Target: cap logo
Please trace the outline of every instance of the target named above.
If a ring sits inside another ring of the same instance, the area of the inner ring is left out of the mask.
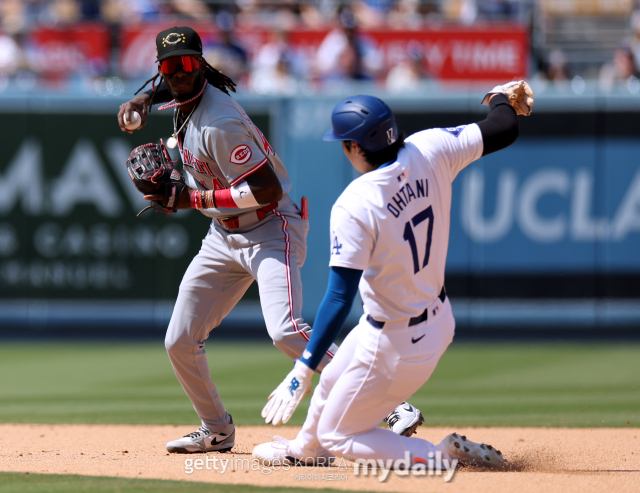
[[[387,136],[387,141],[388,145],[390,145],[396,142],[396,137],[394,136],[394,132],[393,128],[391,128],[386,131]]]
[[[181,42],[185,43],[186,42],[186,38],[184,34],[174,33],[169,33],[165,38],[164,37],[162,43],[165,48],[167,44],[171,45],[175,45]]]

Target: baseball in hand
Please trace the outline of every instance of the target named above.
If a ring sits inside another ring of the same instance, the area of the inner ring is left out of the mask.
[[[127,113],[124,114],[124,118],[125,128],[128,130],[135,130],[139,128],[141,124],[141,116],[137,111],[133,111],[129,114],[131,115],[131,120],[129,121]]]

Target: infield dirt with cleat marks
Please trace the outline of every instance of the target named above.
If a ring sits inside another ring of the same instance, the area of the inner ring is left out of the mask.
[[[350,462],[347,469],[300,467],[266,473],[260,470],[235,471],[195,470],[190,474],[185,474],[185,459],[250,459],[253,446],[271,439],[267,435],[277,435],[293,439],[299,427],[239,426],[236,430],[236,445],[231,453],[217,454],[168,454],[165,449],[166,442],[193,431],[197,426],[66,425],[30,424],[1,424],[0,429],[0,470],[7,471],[164,479],[205,482],[376,491],[418,491],[464,493],[471,491],[496,493],[529,492],[560,493],[613,491],[620,493],[640,491],[640,428],[634,428],[435,428],[421,427],[417,436],[437,442],[453,431],[474,441],[487,443],[500,450],[508,462],[500,471],[489,471],[471,466],[460,468],[450,483],[444,483],[443,476],[402,477],[391,474],[385,483],[380,483],[377,478],[356,476]],[[300,480],[300,474],[308,477],[315,475],[317,480]],[[320,479],[324,473],[340,479]]]

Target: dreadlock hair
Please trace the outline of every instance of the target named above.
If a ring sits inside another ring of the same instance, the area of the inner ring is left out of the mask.
[[[236,93],[236,85],[233,80],[212,66],[202,57],[200,57],[205,66],[204,76],[208,83],[229,95],[228,89]],[[155,84],[158,77],[162,76],[159,68],[157,73],[147,81],[135,92],[135,96],[146,87],[151,81],[153,93],[150,102],[152,105],[160,84]]]
[[[363,156],[366,162],[373,166],[377,167],[388,162],[396,160],[399,151],[405,144],[406,133],[401,132],[396,142],[378,151],[371,151],[364,149],[361,145]],[[351,148],[351,141],[345,141],[345,145],[349,151]]]

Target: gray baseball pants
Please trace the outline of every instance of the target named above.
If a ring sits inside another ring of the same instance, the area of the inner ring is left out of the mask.
[[[285,196],[275,213],[270,213],[261,221],[250,227],[229,231],[220,226],[214,219],[199,252],[192,261],[183,278],[166,336],[165,345],[176,375],[204,426],[214,432],[230,432],[229,417],[212,380],[205,350],[205,341],[213,329],[219,325],[241,298],[254,280],[258,283],[261,305],[268,332],[276,347],[292,359],[299,358],[306,346],[312,328],[301,318],[302,290],[300,270],[306,258],[306,239],[308,231],[308,221],[302,219],[297,208],[289,198]],[[318,367],[319,371],[330,361],[337,348],[334,343]]]

